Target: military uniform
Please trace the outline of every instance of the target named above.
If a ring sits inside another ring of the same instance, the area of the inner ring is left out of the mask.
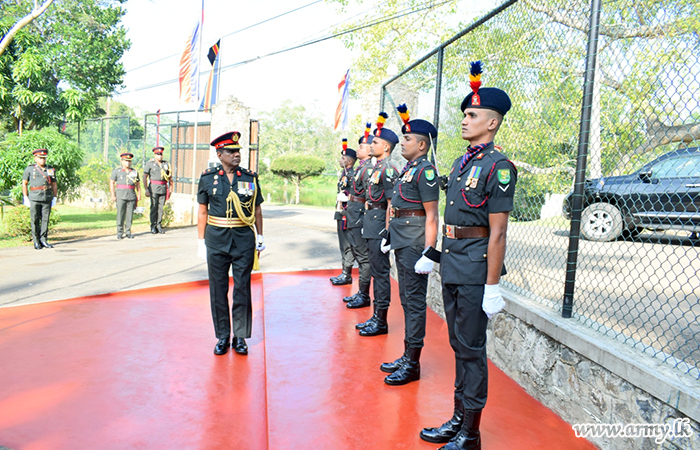
[[[222,164],[204,171],[200,178],[197,199],[199,204],[208,205],[208,215],[205,233],[206,254],[210,289],[210,300],[213,322],[217,339],[228,341],[232,331],[237,338],[250,338],[252,329],[251,274],[257,254],[256,249],[256,237],[254,229],[256,207],[264,201],[260,188],[257,174],[238,166],[230,182]],[[231,267],[233,275],[233,289],[231,314],[233,318],[233,327],[230,319],[228,305],[229,271]],[[213,141],[211,145],[215,145],[228,133]],[[233,196],[238,200],[239,209]]]
[[[144,180],[148,179],[148,186],[144,187],[148,190],[151,201],[150,206],[150,224],[152,233],[163,233],[162,226],[163,211],[165,203],[168,197],[168,184],[171,183],[171,169],[168,161],[163,160],[159,163],[155,159],[151,159],[144,165]]]
[[[117,223],[117,236],[120,237],[124,234],[128,237],[132,237],[131,228],[133,217],[133,212],[137,203],[136,187],[140,181],[138,171],[132,168],[127,169],[123,167],[113,169],[110,178],[116,185],[115,188],[117,215],[116,221]]]
[[[344,202],[338,201],[336,211],[334,217],[337,223],[337,233],[342,262],[343,272],[337,277],[330,278],[333,285],[340,285],[351,284],[352,280],[351,272],[354,264],[354,258],[350,244],[347,231],[347,208],[348,202]],[[344,168],[338,179],[337,186],[337,194],[343,193],[347,195],[350,181],[354,177],[354,172],[353,168]]]
[[[48,227],[52,203],[54,196],[53,187],[56,182],[56,176],[55,169],[48,165],[42,168],[36,163],[27,167],[23,174],[22,179],[27,181],[28,197],[30,208],[32,237],[35,248],[40,249],[43,247],[52,247],[47,243]],[[40,154],[35,151],[35,155]]]

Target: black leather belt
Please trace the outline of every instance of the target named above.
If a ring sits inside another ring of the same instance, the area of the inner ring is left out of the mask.
[[[402,209],[398,208],[393,208],[392,206],[392,210],[390,216],[394,218],[409,217],[420,216],[425,216],[426,214],[425,210]]]
[[[349,195],[349,200],[353,202],[364,203],[366,201],[364,197],[360,197],[352,195]]]
[[[490,231],[489,227],[473,226],[460,226],[445,224],[443,227],[443,233],[445,237],[453,239],[476,238],[486,238],[490,236]]]

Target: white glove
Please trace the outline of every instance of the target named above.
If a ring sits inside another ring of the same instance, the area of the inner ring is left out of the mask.
[[[482,308],[484,312],[485,312],[489,319],[494,315],[500,311],[505,306],[505,302],[500,292],[500,289],[498,284],[494,285],[485,285],[484,290],[484,294],[482,304]]]
[[[433,261],[429,259],[423,254],[420,259],[415,263],[414,269],[416,273],[421,274],[428,274],[432,271],[433,265]]]
[[[337,201],[340,202],[347,202],[349,199],[347,195],[343,192],[341,192],[337,194]]]
[[[204,239],[198,239],[198,244],[197,255],[198,257],[206,262],[207,260],[207,251]]]
[[[263,251],[266,247],[264,243],[264,239],[263,235],[257,235],[257,241],[255,249],[258,251]]]
[[[383,237],[380,246],[380,250],[385,254],[391,250],[391,248],[390,244],[388,244],[387,245],[385,237],[384,239]]]
[[[30,207],[30,202],[27,196],[24,196],[23,201],[24,206],[29,207]]]
[[[52,208],[56,206],[57,198],[55,197],[53,197],[51,202],[51,206]]]

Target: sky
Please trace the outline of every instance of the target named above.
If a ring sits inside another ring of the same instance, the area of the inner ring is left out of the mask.
[[[201,0],[130,0],[125,4],[127,11],[123,21],[132,44],[121,60],[127,73],[124,80],[125,89],[113,98],[141,112],[172,111],[193,109],[192,105],[181,105],[178,100],[179,86],[177,82],[151,89],[139,89],[164,81],[178,78],[180,56],[197,21],[201,5]],[[321,113],[330,125],[339,99],[337,87],[352,61],[352,53],[336,38],[257,61],[221,73],[220,98],[233,96],[252,109],[252,117],[276,107],[284,100],[289,99]],[[310,4],[315,0],[259,0],[255,1],[205,0],[202,49],[202,58],[208,66],[206,51],[221,37],[220,54],[222,67],[282,49],[329,32],[331,26],[372,7],[373,3],[363,5],[341,15],[336,13],[335,6],[320,2],[248,30],[232,34],[241,29],[283,13]],[[350,108],[359,110],[359,100]],[[204,75],[201,79],[202,89],[206,80]]]

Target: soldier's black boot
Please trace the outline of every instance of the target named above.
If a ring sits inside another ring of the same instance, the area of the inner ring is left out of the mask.
[[[369,283],[365,284],[361,284],[357,293],[343,298],[343,301],[347,303],[350,302],[363,295],[368,298],[369,298]]]
[[[388,326],[387,319],[388,309],[377,309],[375,312],[376,319],[365,327],[359,331],[359,335],[367,337],[370,336],[374,336],[388,334]]]
[[[462,426],[458,434],[446,445],[440,448],[439,450],[481,450],[480,432],[479,429],[481,415],[481,411],[464,410],[464,417]]]
[[[391,374],[386,376],[384,380],[386,384],[395,386],[404,385],[410,382],[415,381],[420,379],[420,365],[419,361],[422,348],[412,348],[408,347],[406,351],[406,359],[402,365],[397,370]]]
[[[330,280],[333,285],[346,285],[352,283],[352,278],[351,273],[352,267],[346,267],[340,275],[336,277],[332,277]]]
[[[371,300],[369,295],[362,293],[358,293],[351,301],[346,304],[346,307],[350,309],[356,309],[371,306]]]
[[[389,363],[384,363],[380,365],[380,370],[387,373],[392,373],[399,369],[399,368],[405,361],[407,357],[408,345],[407,341],[404,341],[404,346],[405,350],[402,356],[394,361]]]
[[[356,324],[355,328],[359,330],[361,330],[367,327],[368,326],[372,323],[376,321],[376,312],[377,310],[376,303],[375,301],[373,315],[367,321],[360,323]]]
[[[419,435],[423,440],[434,443],[446,443],[456,436],[460,430],[464,419],[464,409],[460,399],[455,394],[454,401],[454,412],[452,417],[445,423],[438,427],[426,428],[422,429]]]
[[[157,234],[158,232],[155,226],[151,226],[151,233],[153,234]]]
[[[226,353],[227,353],[229,346],[229,338],[221,338],[223,339],[219,339],[216,345],[214,350],[214,354],[218,355],[222,355]]]

